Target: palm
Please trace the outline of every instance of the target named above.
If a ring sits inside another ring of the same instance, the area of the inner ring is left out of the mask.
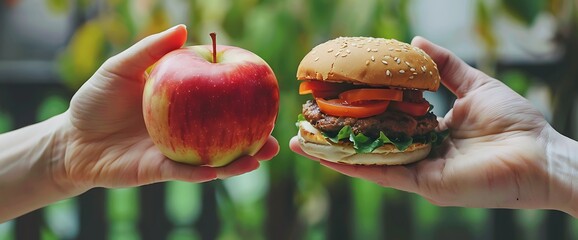
[[[271,136],[261,150],[254,156],[245,156],[224,167],[216,168],[193,166],[177,163],[166,158],[154,145],[147,133],[142,114],[142,96],[146,69],[165,54],[182,46],[186,39],[186,28],[180,26],[146,38],[125,51],[110,59],[86,82],[72,99],[70,108],[66,115],[71,123],[71,127],[68,141],[71,146],[67,148],[64,162],[66,175],[79,187],[89,188],[94,186],[115,187],[135,186],[169,180],[179,180],[198,182],[234,176],[253,170],[259,166],[258,160],[266,160],[272,158],[278,152],[278,142]]]
[[[510,201],[517,201],[523,197],[527,204],[532,205],[545,200],[545,195],[535,195],[527,189],[521,189],[520,186],[532,186],[533,190],[539,189],[546,191],[547,185],[538,178],[530,178],[526,176],[537,176],[545,163],[541,162],[533,162],[533,159],[543,159],[532,155],[541,154],[538,150],[541,146],[536,146],[535,142],[544,126],[543,118],[540,113],[533,109],[530,104],[497,81],[492,80],[456,101],[452,111],[440,123],[453,130],[445,148],[440,150],[433,161],[425,161],[416,165],[414,174],[418,177],[417,190],[438,204],[455,205],[460,202],[465,202],[477,206],[487,206],[488,204],[513,205]],[[488,201],[487,196],[492,196],[492,201]],[[458,196],[454,193],[467,193]]]
[[[135,185],[149,182],[161,177],[156,173],[145,173],[140,171],[158,170],[165,160],[163,156],[154,146],[148,137],[142,117],[141,104],[143,79],[123,79],[113,78],[113,75],[102,69],[81,88],[76,96],[83,96],[73,98],[70,110],[70,121],[78,130],[77,138],[72,141],[78,143],[67,156],[83,156],[78,158],[66,158],[69,173],[81,173],[81,176],[71,176],[76,179],[85,179],[89,181],[88,185],[107,186]],[[83,171],[76,171],[76,169],[83,169]],[[109,176],[118,176],[113,179]]]

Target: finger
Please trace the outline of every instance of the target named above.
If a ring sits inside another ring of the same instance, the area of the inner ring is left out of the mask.
[[[103,65],[103,70],[116,75],[124,76],[131,79],[136,78],[140,78],[149,66],[153,65],[157,61],[166,54],[183,46],[186,40],[187,34],[186,26],[181,24],[159,33],[148,36],[138,42],[129,48],[106,61]]]
[[[312,160],[319,161],[323,160],[322,159],[315,157],[311,156],[304,152],[300,146],[299,141],[297,136],[294,136],[290,141],[289,146],[291,150],[298,154],[308,158]]]
[[[351,177],[364,179],[378,184],[384,187],[389,187],[410,192],[416,192],[418,188],[417,188],[415,172],[412,168],[404,166],[373,166],[351,165],[335,163],[321,160],[320,163],[325,166],[336,171]]]
[[[245,156],[238,159],[223,167],[215,168],[217,172],[218,179],[223,179],[243,174],[254,170],[258,168],[260,164],[256,158],[249,156]]]
[[[214,168],[202,166],[195,166],[176,162],[166,158],[160,168],[162,181],[173,180],[177,180],[191,182],[196,182],[196,183],[209,181],[213,180],[217,178],[217,172]]]
[[[489,78],[479,71],[471,67],[451,52],[450,51],[431,42],[422,37],[418,36],[413,39],[411,44],[423,50],[432,57],[433,61],[437,64],[442,79],[442,83],[459,98],[461,98],[470,91],[485,83]]]
[[[273,158],[273,157],[277,155],[280,149],[278,141],[274,137],[270,136],[269,137],[261,149],[256,153],[254,157],[258,160],[269,160]]]

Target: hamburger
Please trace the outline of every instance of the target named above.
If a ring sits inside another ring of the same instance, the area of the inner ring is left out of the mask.
[[[437,91],[441,80],[436,63],[422,50],[409,44],[392,39],[365,37],[340,37],[315,46],[301,61],[297,70],[297,78],[300,82],[299,91],[300,95],[311,95],[312,99],[306,101],[297,122],[299,143],[303,151],[312,156],[334,162],[359,165],[397,165],[411,163],[425,158],[434,146],[443,140],[443,134],[435,131],[438,124],[437,117],[432,111],[433,107],[423,96],[424,91]]]

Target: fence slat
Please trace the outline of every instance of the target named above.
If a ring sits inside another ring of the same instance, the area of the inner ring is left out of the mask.
[[[295,180],[290,178],[288,175],[286,178],[280,179],[276,179],[279,181],[272,181],[270,188],[268,189],[267,200],[267,213],[265,225],[265,229],[266,239],[276,239],[281,240],[298,239],[302,239],[301,232],[298,232],[296,227],[298,224],[296,220],[297,216],[297,210],[294,204],[294,199],[296,187],[295,184]]]
[[[78,197],[79,201],[79,215],[80,227],[77,239],[82,240],[92,240],[107,239],[108,233],[108,228],[106,215],[107,211],[106,204],[106,190],[102,188],[96,188],[88,191]]]
[[[414,239],[415,223],[416,219],[412,210],[413,204],[408,193],[402,192],[395,192],[396,196],[385,199],[384,202],[382,215],[384,224],[384,239]]]
[[[216,194],[216,186],[217,182],[213,181],[211,182],[203,183],[202,186],[201,213],[195,225],[196,228],[202,240],[212,240],[217,238],[220,232],[221,228],[221,224],[219,219],[218,212]]]
[[[166,214],[166,183],[157,183],[141,187],[139,192],[140,196],[140,211],[139,228],[142,240],[148,240],[167,239],[169,233],[172,227],[172,225]]]
[[[42,224],[42,210],[36,210],[20,217],[15,221],[15,239],[20,239],[33,240],[40,239],[40,231]]]
[[[346,176],[339,176],[339,178],[330,185],[328,190],[330,199],[329,198],[328,234],[328,239],[352,239],[353,235],[353,217],[352,212],[353,208],[353,199],[351,185],[351,179]]]
[[[516,220],[514,216],[514,211],[510,209],[491,209],[491,221],[493,232],[491,239],[500,240],[514,240],[521,239],[520,230],[519,226],[517,225]]]
[[[550,211],[546,213],[544,220],[543,218],[545,229],[545,233],[546,237],[542,239],[558,239],[562,240],[567,239],[572,239],[569,227],[569,217],[566,213],[557,211]]]

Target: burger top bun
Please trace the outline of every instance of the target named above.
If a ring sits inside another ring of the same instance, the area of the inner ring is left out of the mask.
[[[335,82],[351,82],[355,84],[363,84],[379,86],[436,91],[439,87],[441,79],[435,62],[421,49],[393,39],[388,39],[365,37],[340,37],[315,46],[302,60],[297,71],[297,80],[317,80]]]

